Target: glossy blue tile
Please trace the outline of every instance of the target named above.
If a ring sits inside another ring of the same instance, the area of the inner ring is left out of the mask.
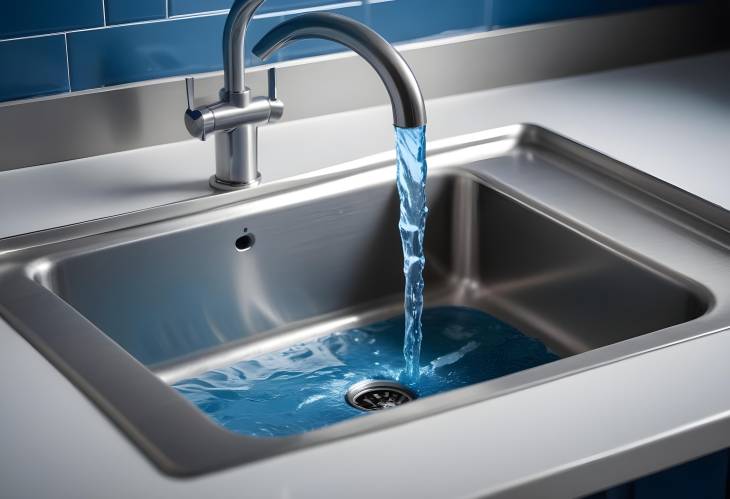
[[[343,0],[266,0],[259,8],[256,13],[257,15],[266,14],[273,14],[279,12],[285,13],[288,11],[295,11],[304,10],[312,8],[323,8],[331,6],[333,10],[361,3],[362,2]]]
[[[169,4],[169,14],[172,16],[189,14],[227,9],[231,7],[233,0],[168,0]]]
[[[69,87],[67,74],[64,35],[46,36],[0,42],[0,68],[2,68],[2,77],[0,77],[0,101],[4,101],[68,91]]]
[[[11,0],[2,2],[0,17],[0,38],[11,38],[29,35],[64,31],[72,29],[101,26],[104,22],[103,17],[102,0]]]
[[[600,2],[591,2],[580,0],[553,0],[549,2],[536,0],[492,0],[492,16],[494,27],[504,27],[517,26],[535,23],[593,15],[598,15],[668,4],[692,3],[693,0],[604,0]]]
[[[486,29],[489,1],[481,0],[452,0],[447,2],[442,0],[398,0],[391,2],[376,3],[365,6],[368,24],[385,38],[392,43],[431,37],[444,34],[453,34]]]
[[[206,15],[164,19],[166,7],[172,16],[228,9],[234,0],[24,0],[7,2],[0,17],[0,39],[35,33],[91,27],[95,29],[68,32],[68,56],[72,90],[79,90],[170,76],[219,70],[221,66],[221,37],[226,14]],[[349,16],[371,26],[392,43],[488,29],[501,26],[511,26],[667,4],[688,3],[694,0],[603,0],[596,2],[581,0],[383,0],[375,1],[321,0],[266,0],[249,28],[246,45],[250,48],[266,31],[298,9],[321,8]],[[44,41],[27,42],[21,46],[41,52],[26,59],[23,50],[11,54],[8,45],[3,47],[4,68],[18,66],[0,84],[0,100],[67,90],[69,86],[66,75],[63,37],[50,37]],[[322,54],[342,50],[339,45],[319,40],[308,40],[288,46],[275,56],[276,61]],[[247,65],[258,62],[248,52]],[[109,26],[103,27],[103,5]],[[152,22],[128,25],[122,24],[147,20]],[[33,60],[33,65],[26,64],[26,60]]]
[[[70,33],[68,37],[69,65],[72,90],[80,90],[182,74],[212,71],[219,69],[222,65],[221,38],[226,15],[217,15],[195,18],[190,18],[130,25],[115,26],[110,28]]]
[[[110,28],[68,33],[69,64],[72,90],[80,90],[177,75],[214,71],[222,69],[222,33],[226,17],[225,13],[207,16],[173,19],[165,21],[111,27]],[[286,17],[277,16],[254,19],[247,30],[246,45],[248,49],[246,56],[246,65],[261,63],[250,54],[250,48],[269,30]],[[338,45],[318,40],[309,40],[283,50],[278,60],[326,53],[341,49]],[[362,10],[358,8],[346,8],[335,11],[362,20]]]
[[[164,18],[166,15],[166,0],[104,0],[107,24],[118,24],[131,22]]]
[[[229,9],[234,0],[169,0],[170,15],[181,15],[202,12]],[[329,4],[342,4],[344,0],[267,0],[257,9],[257,14],[263,14],[281,11],[328,5]]]
[[[451,2],[445,2],[441,0],[396,0],[388,2],[382,2],[332,9],[331,12],[347,16],[367,24],[380,33],[383,37],[392,42],[398,42],[436,36],[445,33],[452,34],[477,30],[484,30],[486,19],[485,0],[455,0]],[[335,52],[344,50],[341,45],[321,40],[307,40],[293,43],[277,53],[277,61],[286,60]],[[277,23],[287,17],[276,17]],[[350,4],[342,2],[331,6]]]
[[[80,90],[178,75],[208,72],[222,69],[222,35],[226,14],[186,18],[155,22],[118,26],[102,29],[68,33],[69,68],[72,90]],[[278,19],[261,19],[252,22],[247,32],[246,45],[249,49],[265,32],[277,23]],[[247,55],[247,64],[251,64],[250,50]]]

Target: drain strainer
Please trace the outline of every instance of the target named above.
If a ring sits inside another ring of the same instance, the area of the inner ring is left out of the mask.
[[[346,395],[347,402],[352,406],[359,409],[369,411],[379,410],[398,406],[411,401],[417,398],[413,392],[404,386],[392,381],[382,380],[365,380],[354,385],[349,389]]]

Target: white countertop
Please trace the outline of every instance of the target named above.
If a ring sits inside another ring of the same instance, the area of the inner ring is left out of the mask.
[[[0,495],[14,498],[63,497],[398,497],[407,492],[415,497],[471,497],[507,489],[515,483],[534,478],[542,497],[562,497],[573,491],[588,492],[592,484],[572,477],[570,487],[560,480],[561,470],[639,445],[656,450],[647,456],[646,469],[658,469],[730,445],[730,431],[724,442],[710,429],[730,426],[730,392],[725,381],[730,378],[730,333],[714,334],[397,427],[316,447],[203,477],[180,480],[163,475],[76,388],[4,322],[0,321],[0,391],[3,395],[0,425]],[[588,75],[503,88],[428,101],[430,140],[516,123],[530,122],[544,126],[724,207],[730,209],[730,51],[705,56]],[[0,238],[210,194],[206,179],[214,171],[212,143],[188,142],[0,173]],[[380,107],[269,126],[260,130],[260,165],[266,182],[393,148],[389,107]],[[602,482],[608,485],[642,473],[639,468],[628,469],[618,460]],[[679,440],[689,434],[679,451],[662,452],[664,443]],[[362,476],[375,476],[367,488],[358,484]]]

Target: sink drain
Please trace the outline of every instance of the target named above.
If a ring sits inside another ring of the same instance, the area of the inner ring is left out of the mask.
[[[347,402],[352,406],[361,410],[370,411],[385,409],[398,406],[414,400],[416,396],[412,391],[402,385],[392,381],[382,380],[367,380],[354,384],[348,391],[346,395]]]

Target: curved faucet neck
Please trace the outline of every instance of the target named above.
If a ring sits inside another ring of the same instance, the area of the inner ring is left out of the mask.
[[[351,49],[366,60],[375,70],[384,84],[391,100],[394,126],[401,128],[408,128],[426,125],[426,113],[422,95],[414,74],[406,62],[394,47],[374,31],[361,23],[343,16],[329,13],[309,13],[297,16],[276,26],[263,37],[253,49],[253,53],[264,61],[276,51],[291,42],[302,39],[319,38],[337,42]]]
[[[234,93],[243,93],[245,89],[244,74],[244,44],[247,27],[256,9],[262,4],[265,0],[236,0],[231,8],[225,24],[223,37],[224,91],[229,94]]]

